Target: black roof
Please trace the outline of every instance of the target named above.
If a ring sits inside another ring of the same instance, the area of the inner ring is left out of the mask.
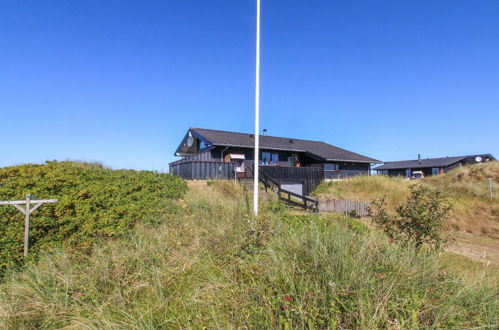
[[[488,154],[483,154],[481,155],[459,156],[450,157],[434,158],[429,158],[418,160],[412,160],[398,161],[386,162],[382,165],[376,167],[375,170],[393,170],[398,169],[419,168],[442,167],[446,167],[461,161],[467,158],[473,158],[477,156],[486,157],[493,159],[492,155]]]
[[[304,152],[323,160],[338,161],[346,161],[372,163],[382,163],[378,160],[364,156],[323,142],[281,137],[269,136],[264,136],[260,135],[260,148],[300,152]],[[201,136],[214,146],[220,146],[243,147],[254,148],[254,134],[232,132],[199,128],[191,128],[191,131]]]

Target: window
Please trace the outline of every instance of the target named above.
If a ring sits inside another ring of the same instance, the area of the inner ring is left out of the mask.
[[[198,151],[199,150],[203,149],[209,146],[203,141],[200,141],[199,143],[199,147]]]
[[[271,155],[269,152],[262,152],[262,159],[261,161],[262,165],[268,165],[270,161]]]
[[[271,158],[272,164],[277,165],[279,162],[279,155],[276,153],[272,153]]]
[[[273,165],[277,165],[279,162],[279,156],[277,153],[263,152],[262,153],[262,157],[261,161],[262,165],[268,165],[272,164]]]
[[[327,171],[335,171],[339,170],[339,166],[338,164],[324,163],[324,170]]]
[[[438,175],[439,173],[439,168],[432,168],[432,175]]]

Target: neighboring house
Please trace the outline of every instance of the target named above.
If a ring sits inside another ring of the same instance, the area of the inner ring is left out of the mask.
[[[423,172],[424,176],[429,176],[441,174],[446,172],[449,170],[460,166],[487,162],[496,159],[490,154],[480,154],[476,155],[463,156],[421,159],[418,154],[418,159],[414,160],[400,161],[386,162],[382,165],[373,169],[379,174],[394,176],[412,177],[414,171],[419,171]]]
[[[320,179],[343,178],[358,175],[369,175],[371,168],[371,164],[380,164],[380,161],[343,149],[331,145],[324,142],[260,135],[260,168],[282,182],[290,183],[301,180],[311,173],[319,173]],[[239,133],[199,128],[190,128],[174,154],[184,158],[170,164],[170,173],[189,179],[251,177],[254,158],[254,134]]]

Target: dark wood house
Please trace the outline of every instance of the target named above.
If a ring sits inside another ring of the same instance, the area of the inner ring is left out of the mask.
[[[422,172],[424,176],[429,176],[441,174],[460,166],[481,163],[491,161],[496,159],[490,154],[478,154],[476,155],[462,156],[435,158],[431,158],[421,159],[418,155],[418,159],[413,160],[386,162],[382,165],[375,168],[378,174],[393,176],[413,177],[414,172]]]
[[[343,178],[358,175],[370,175],[371,164],[380,164],[380,161],[322,142],[272,136],[260,135],[260,168],[275,178],[278,171],[280,180],[291,183],[302,181],[306,176],[315,175],[321,180],[325,179]],[[254,134],[231,132],[198,128],[190,128],[176,150],[175,155],[183,158],[170,164],[170,173],[181,176],[187,179],[236,178],[252,177],[252,168],[254,161]],[[311,190],[305,187],[305,192]]]

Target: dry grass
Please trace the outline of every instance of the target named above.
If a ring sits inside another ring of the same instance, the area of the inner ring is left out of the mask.
[[[191,190],[161,222],[138,226],[129,237],[100,242],[90,255],[56,251],[12,274],[0,286],[0,329],[33,329],[76,328],[80,329],[251,328],[301,329],[450,328],[492,327],[496,324],[499,307],[497,287],[479,279],[478,274],[456,274],[441,264],[439,255],[388,242],[382,234],[368,230],[360,221],[332,214],[323,215],[284,210],[276,205],[263,204],[260,217],[254,219],[242,195],[231,195],[240,188],[227,183],[190,182]],[[481,268],[480,276],[487,277],[488,268]]]
[[[360,176],[346,179],[339,181],[333,181],[324,183],[319,186],[314,193],[315,196],[329,196],[340,199],[363,201],[371,201],[379,198],[383,196],[387,197],[386,201],[389,210],[393,210],[404,201],[409,194],[410,181],[398,177],[392,178],[380,175],[378,176]]]
[[[401,204],[407,197],[410,185],[419,183],[426,184],[439,188],[450,200],[452,208],[445,220],[446,237],[455,241],[448,247],[453,251],[478,259],[491,260],[494,264],[499,264],[499,162],[490,162],[483,164],[479,164],[457,168],[443,175],[426,178],[420,181],[412,181],[401,178],[393,178],[384,176],[356,177],[336,182],[324,183],[317,189],[316,194],[351,200],[371,201],[386,195],[388,210],[393,213],[397,206]],[[488,178],[494,178],[495,199],[491,201],[489,197]],[[478,257],[485,254],[486,258]]]
[[[447,228],[456,231],[464,232],[478,236],[483,236],[499,240],[499,198],[497,195],[494,201],[489,199],[488,178],[493,178],[496,192],[496,195],[499,194],[499,162],[489,162],[491,163],[480,164],[458,168],[438,177],[431,177],[424,180],[427,183],[439,188],[449,196],[452,202],[453,207],[447,220]]]
[[[224,196],[228,196],[236,198],[238,198],[244,194],[243,189],[239,184],[235,184],[233,181],[223,180],[210,180],[206,181],[206,183],[208,187],[209,186],[216,191],[223,194]]]

